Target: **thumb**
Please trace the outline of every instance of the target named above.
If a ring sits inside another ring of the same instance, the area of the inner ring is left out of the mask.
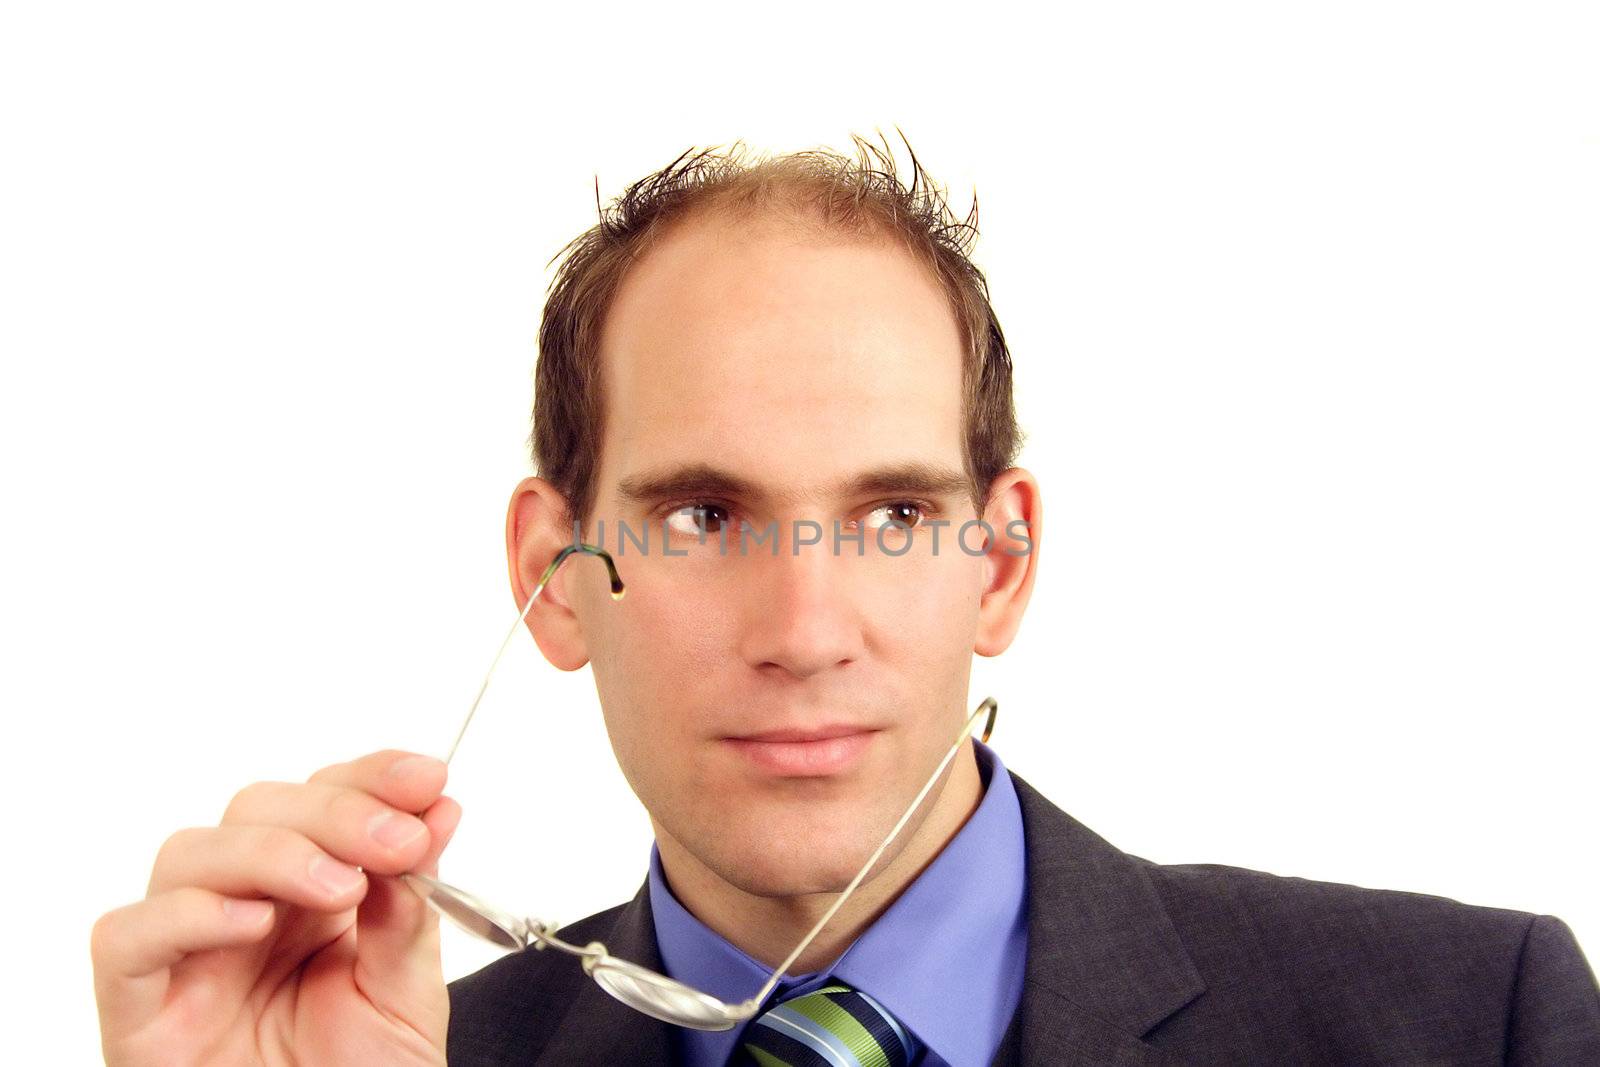
[[[448,999],[442,972],[438,916],[433,909],[398,876],[373,876],[369,871],[369,890],[358,908],[355,977],[364,995],[392,1017],[405,1021],[443,1046],[448,1018]],[[452,798],[442,796],[420,816],[430,834],[430,848],[416,868],[417,872],[435,876],[439,858],[460,822],[461,808]]]

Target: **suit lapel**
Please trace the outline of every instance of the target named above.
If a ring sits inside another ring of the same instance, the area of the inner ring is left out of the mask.
[[[536,1062],[541,1067],[566,1067],[577,1063],[658,1065],[677,1064],[673,1027],[624,1005],[602,989],[597,982],[587,976]],[[612,955],[660,972],[664,971],[655,936],[647,879],[631,902],[624,906],[604,944]]]
[[[1022,1003],[993,1063],[998,1067],[1026,1064],[1151,1067],[1179,1062],[1140,1039],[1206,989],[1141,864],[1096,835],[1012,774],[1022,813],[1027,848],[1029,940]],[[673,1028],[627,1007],[586,977],[536,1062],[541,1067],[582,1063],[677,1064]],[[603,939],[611,954],[662,971],[646,881]]]
[[[1117,849],[1059,809],[1013,773],[1024,822],[1029,880],[1029,943],[1020,1009],[1020,1063],[1132,1065],[1173,1064],[1175,1060],[1139,1039],[1206,990],[1141,863]]]

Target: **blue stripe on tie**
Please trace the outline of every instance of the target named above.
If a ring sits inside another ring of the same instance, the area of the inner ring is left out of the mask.
[[[860,1062],[837,1037],[806,1016],[784,1005],[779,1005],[768,1012],[758,1020],[758,1025],[765,1025],[788,1035],[810,1047],[830,1063],[842,1067],[860,1067]]]
[[[910,1061],[889,1021],[874,1005],[859,995],[858,991],[847,989],[826,992],[826,998],[858,1022],[883,1055],[883,1067],[909,1067]]]
[[[859,989],[854,989],[854,993],[859,996],[875,1009],[892,1028],[904,1051],[907,1064],[912,1061],[912,1044],[909,1037],[893,1014],[886,1009],[874,999]]]

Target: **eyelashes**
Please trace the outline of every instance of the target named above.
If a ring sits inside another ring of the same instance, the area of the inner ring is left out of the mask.
[[[735,532],[739,516],[735,508],[721,502],[709,500],[688,500],[669,505],[662,514],[660,521],[668,531],[688,537],[713,536],[724,530]],[[938,517],[938,508],[930,502],[913,498],[898,498],[876,504],[860,513],[861,517],[848,520],[842,525],[850,529],[865,518],[866,528],[873,529],[896,522],[908,528],[916,528]],[[870,521],[881,514],[879,521]]]
[[[696,502],[670,508],[662,520],[664,526],[669,532],[680,533],[689,537],[709,536],[720,533],[726,525],[732,526],[731,510],[719,504],[708,502]],[[717,514],[716,518],[712,517],[713,513]]]

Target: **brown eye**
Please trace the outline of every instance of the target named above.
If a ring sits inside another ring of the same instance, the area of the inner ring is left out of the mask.
[[[696,504],[675,510],[666,518],[666,524],[672,532],[689,537],[696,537],[717,535],[732,520],[726,508],[714,504]]]
[[[897,501],[876,508],[868,514],[866,525],[871,528],[886,526],[893,522],[908,528],[914,528],[924,520],[923,507],[912,501]]]

